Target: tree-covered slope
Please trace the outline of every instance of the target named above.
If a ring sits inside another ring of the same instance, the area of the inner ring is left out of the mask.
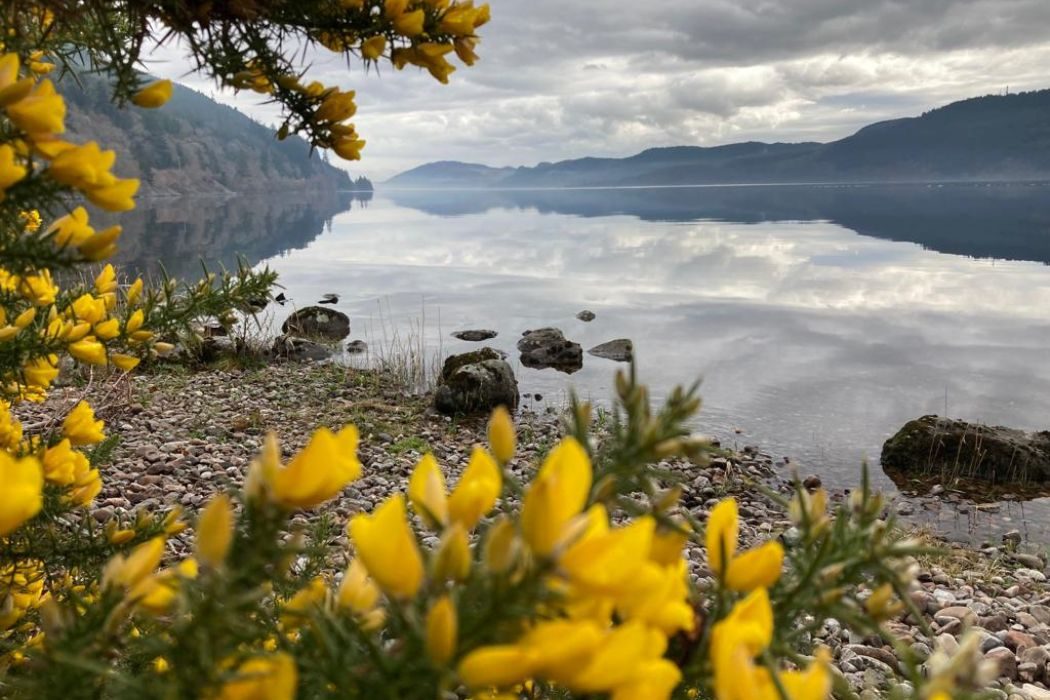
[[[271,128],[260,124],[233,108],[220,104],[193,90],[176,84],[171,100],[160,109],[118,108],[112,103],[108,84],[96,76],[82,75],[76,80],[67,75],[61,82],[68,106],[67,123],[72,139],[79,142],[93,139],[118,153],[116,170],[122,177],[139,177],[142,181],[142,193],[158,195],[235,193],[262,193],[275,191],[352,189],[352,183],[346,171],[328,164],[301,139],[294,136],[278,142]]]

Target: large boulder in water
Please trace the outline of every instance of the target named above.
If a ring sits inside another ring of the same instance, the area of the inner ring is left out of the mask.
[[[566,339],[561,330],[554,328],[543,328],[524,332],[522,338],[517,342],[517,347],[521,354],[520,361],[526,367],[537,369],[553,368],[559,371],[570,374],[582,369],[583,361],[583,351],[579,344]]]
[[[501,404],[512,410],[517,406],[519,396],[517,382],[511,367],[501,356],[499,352],[490,348],[483,348],[482,350],[448,357],[442,370],[441,383],[435,392],[434,405],[439,412],[450,415],[459,414],[487,413]]]
[[[928,415],[907,423],[883,445],[881,463],[886,469],[919,474],[932,474],[953,479],[959,477],[982,479],[997,483],[1050,483],[1050,431],[1031,433],[1004,427],[986,425]]]
[[[318,306],[309,306],[295,311],[285,320],[282,326],[282,332],[286,334],[310,338],[317,338],[336,341],[346,338],[350,332],[350,322],[347,315],[333,309],[328,309]]]

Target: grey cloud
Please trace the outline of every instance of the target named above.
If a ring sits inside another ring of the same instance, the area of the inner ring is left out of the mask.
[[[458,159],[502,166],[589,155],[626,155],[651,146],[683,143],[707,145],[739,140],[833,140],[873,121],[917,113],[947,102],[1012,86],[1015,90],[1046,87],[1045,66],[1050,59],[1050,4],[1043,0],[649,0],[645,3],[618,0],[491,0],[494,20],[482,29],[481,61],[472,68],[460,67],[449,86],[438,85],[423,71],[385,67],[378,75],[323,55],[314,55],[311,77],[359,90],[358,129],[369,143],[362,163],[351,168],[382,178],[430,159]],[[269,123],[278,115],[254,95],[220,97]],[[187,72],[175,49],[166,48],[155,70],[176,79]],[[191,85],[213,92],[211,84],[191,77]]]

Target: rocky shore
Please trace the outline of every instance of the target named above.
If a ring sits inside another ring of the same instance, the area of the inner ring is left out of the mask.
[[[408,397],[389,376],[328,364],[287,364],[251,370],[189,372],[178,368],[133,376],[115,387],[100,384],[57,390],[50,401],[71,402],[87,395],[118,442],[103,473],[105,486],[92,515],[100,522],[132,519],[135,509],[181,506],[192,512],[219,490],[240,482],[269,429],[278,432],[286,455],[301,447],[315,427],[355,423],[361,431],[360,456],[365,474],[326,509],[340,523],[356,512],[370,509],[394,490],[401,489],[422,452],[432,451],[453,482],[466,464],[472,445],[484,441],[485,419],[453,419],[433,411],[427,397]],[[995,695],[1010,700],[1050,700],[1050,594],[1042,552],[1016,552],[1017,543],[1011,535],[1003,545],[978,551],[950,547],[943,556],[922,562],[913,598],[934,635],[924,635],[917,621],[903,616],[889,625],[918,655],[926,657],[937,647],[952,649],[969,629],[977,632],[983,654],[1000,665]],[[785,512],[749,484],[761,482],[777,490],[786,488],[787,469],[756,449],[716,457],[705,467],[682,463],[660,465],[681,472],[685,488],[682,503],[701,519],[718,500],[733,493],[739,500],[742,540],[750,543],[784,535],[791,528]],[[899,665],[892,649],[879,640],[855,636],[833,620],[827,620],[818,639],[832,648],[837,666],[862,697],[878,697],[879,684]],[[521,411],[518,416],[519,450],[511,468],[523,478],[560,437],[560,416],[550,409],[542,412]],[[688,551],[692,574],[702,585],[710,576],[702,548]],[[336,566],[346,555],[346,535],[340,527],[330,543]],[[32,423],[34,409],[27,406],[23,418]]]

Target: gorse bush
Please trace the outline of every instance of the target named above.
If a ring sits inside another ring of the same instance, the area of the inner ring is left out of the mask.
[[[186,527],[173,513],[93,532],[89,520],[46,507],[34,517],[31,503],[40,483],[27,477],[4,503],[6,536],[0,558],[7,569],[3,689],[9,697],[122,698],[440,698],[585,698],[826,698],[837,682],[825,650],[809,648],[809,633],[831,616],[861,633],[890,636],[880,625],[906,608],[916,545],[891,539],[879,498],[864,488],[835,512],[827,511],[824,492],[798,489],[786,506],[796,527],[791,537],[739,551],[737,506],[731,497],[716,504],[702,528],[678,505],[677,490],[655,477],[651,461],[698,454],[704,445],[688,437],[682,425],[699,404],[690,392],[676,392],[661,411],[651,415],[644,389],[626,377],[619,392],[623,415],[597,445],[591,443],[588,406],[577,405],[569,434],[548,453],[528,484],[517,484],[507,466],[515,450],[514,426],[502,408],[490,420],[488,448],[476,447],[458,482],[449,490],[434,456],[423,456],[401,493],[394,493],[372,512],[354,515],[346,525],[353,550],[349,565],[332,570],[348,553],[332,546],[332,523],[322,519],[310,529],[290,525],[294,512],[320,507],[361,475],[356,428],[317,431],[303,449],[286,462],[275,437],[270,435],[239,490],[216,495],[197,517],[191,557],[166,559],[165,542]],[[956,658],[931,658],[925,678],[913,664],[910,677],[891,697],[969,697],[987,673],[974,644],[965,644]],[[705,546],[714,583],[702,590],[692,584],[684,554],[691,541]],[[62,432],[76,443],[101,439],[101,426],[85,413],[67,422]],[[31,474],[23,461],[10,474]]]
[[[725,498],[700,523],[678,502],[683,489],[652,464],[669,459],[700,459],[705,447],[684,426],[701,405],[694,391],[675,391],[657,413],[632,373],[617,378],[618,409],[610,426],[594,441],[588,405],[574,404],[566,436],[521,484],[508,466],[516,450],[512,418],[500,409],[490,418],[488,447],[477,446],[451,491],[434,456],[423,456],[404,488],[371,511],[337,523],[322,508],[362,473],[356,428],[321,429],[289,460],[271,434],[239,487],[216,495],[190,524],[179,511],[138,513],[134,520],[98,523],[89,509],[106,475],[107,433],[88,402],[55,403],[50,418],[22,424],[19,403],[43,401],[61,369],[76,364],[123,372],[187,339],[194,323],[211,317],[228,326],[268,295],[275,276],[243,269],[194,284],[122,285],[108,264],[88,284],[58,285],[64,274],[103,262],[116,248],[120,227],[94,230],[80,199],[114,212],[133,208],[138,182],[113,175],[114,152],[63,140],[65,104],[47,75],[57,63],[80,59],[115,76],[115,97],[149,109],[164,104],[172,89],[165,81],[142,86],[136,69],[147,39],[179,37],[202,69],[224,84],[268,94],[288,111],[278,137],[297,132],[347,158],[357,158],[363,144],[347,121],[354,113],[353,93],[302,82],[286,52],[305,40],[371,63],[418,64],[444,82],[453,68],[443,57],[454,51],[467,65],[474,61],[475,29],[488,19],[488,7],[444,0],[365,0],[213,3],[14,0],[3,5],[5,47],[0,69],[0,698],[186,698],[214,700],[316,698],[689,698],[806,700],[853,694],[832,667],[827,650],[812,647],[813,632],[829,617],[893,643],[885,622],[909,609],[916,544],[893,539],[879,498],[865,485],[831,513],[824,492],[801,489],[783,505],[796,525],[790,534],[741,551],[736,502]],[[953,658],[937,652],[922,669],[900,648],[906,672],[891,697],[969,698],[987,679],[973,638]],[[704,551],[713,579],[702,587],[691,577],[686,551]],[[350,547],[333,545],[335,529],[346,526]],[[294,525],[303,511],[317,511],[309,527]]]

